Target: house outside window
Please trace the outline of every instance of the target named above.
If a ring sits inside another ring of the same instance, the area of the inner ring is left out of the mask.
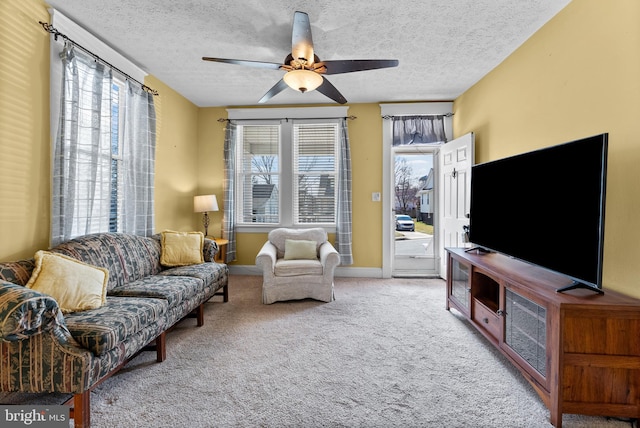
[[[335,192],[338,170],[338,121],[329,119],[316,120],[282,120],[265,123],[246,122],[238,124],[237,140],[238,144],[237,157],[237,225],[267,225],[275,227],[314,226],[336,226],[336,196]]]

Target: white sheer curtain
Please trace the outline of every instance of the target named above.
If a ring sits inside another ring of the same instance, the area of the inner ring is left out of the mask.
[[[114,86],[111,69],[67,41],[61,54],[63,69],[59,125],[52,152],[52,192],[51,245],[55,246],[74,237],[91,233],[114,231],[149,236],[154,232],[154,180],[156,119],[153,96],[134,83],[128,82]]]
[[[154,233],[154,187],[156,123],[153,95],[143,90],[140,86],[126,81],[126,96],[124,114],[124,126],[122,150],[122,170],[123,178],[122,205],[118,212],[120,218],[118,231],[137,235],[150,236]]]
[[[353,265],[352,244],[352,177],[350,151],[347,123],[346,119],[342,119],[340,123],[339,136],[339,140],[340,151],[337,202],[336,236],[335,239],[336,248],[340,255],[341,265]]]
[[[51,236],[51,245],[56,245],[73,237],[97,231],[109,231],[111,156],[111,71],[84,53],[74,49],[73,45],[67,42],[61,54],[63,65],[63,78],[58,132],[54,142],[53,157]]]

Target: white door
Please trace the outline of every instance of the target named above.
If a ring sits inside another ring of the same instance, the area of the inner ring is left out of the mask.
[[[444,247],[463,247],[467,245],[464,227],[469,225],[470,188],[471,182],[471,168],[474,162],[474,133],[468,133],[441,146],[438,155],[439,175],[438,173],[439,183],[435,186],[440,190],[439,195],[439,232],[440,277],[446,278],[446,259],[444,253]]]

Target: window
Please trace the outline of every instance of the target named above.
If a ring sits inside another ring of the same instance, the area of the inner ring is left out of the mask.
[[[293,195],[293,208],[295,223],[335,224],[336,208],[335,187],[337,170],[336,166],[337,140],[337,124],[312,124],[300,125],[294,124],[293,177],[294,188]]]
[[[338,123],[334,120],[325,119],[316,121],[300,120],[253,124],[249,122],[238,125],[237,140],[237,192],[238,196],[237,219],[239,225],[258,224],[280,226],[311,225],[336,225],[336,197],[335,192],[338,169]]]
[[[122,119],[120,104],[120,95],[123,91],[124,85],[120,82],[114,82],[112,85],[111,98],[111,134],[110,138],[111,144],[111,175],[110,179],[111,183],[110,206],[109,217],[109,232],[116,232],[121,231],[118,226],[118,213],[123,212],[123,178],[122,165],[123,161],[121,145],[122,137],[120,132]]]
[[[56,10],[51,8],[52,25],[63,37],[50,37],[50,80],[61,85],[51,85],[50,101],[52,146],[51,233],[51,246],[87,233],[115,231],[145,236],[154,234],[154,187],[156,117],[153,97],[141,83],[146,75],[144,71]]]
[[[278,224],[280,220],[279,200],[280,180],[280,125],[262,125],[254,126],[248,125],[238,127],[238,137],[241,148],[238,152],[240,156],[238,165],[239,177],[239,196],[238,200],[241,205],[238,210],[239,214],[239,223],[261,223]]]
[[[153,184],[155,141],[155,112],[152,95],[130,81],[113,76],[110,69],[90,56],[77,51],[71,42],[65,42],[63,53],[63,82],[61,91],[59,120],[52,121],[59,124],[53,148],[51,244],[56,245],[74,237],[97,232],[122,232],[146,236],[153,234]]]

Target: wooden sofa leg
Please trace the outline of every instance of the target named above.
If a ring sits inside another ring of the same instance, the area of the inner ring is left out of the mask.
[[[204,325],[204,304],[200,304],[196,309],[197,319],[197,326],[200,327]]]
[[[162,332],[155,340],[156,349],[157,357],[157,362],[163,362],[166,358],[166,332]]]
[[[74,395],[73,401],[74,405],[73,410],[74,428],[90,428],[90,391],[88,390],[82,393]]]
[[[229,296],[228,285],[225,285],[223,288],[223,302],[228,302],[229,300]]]

